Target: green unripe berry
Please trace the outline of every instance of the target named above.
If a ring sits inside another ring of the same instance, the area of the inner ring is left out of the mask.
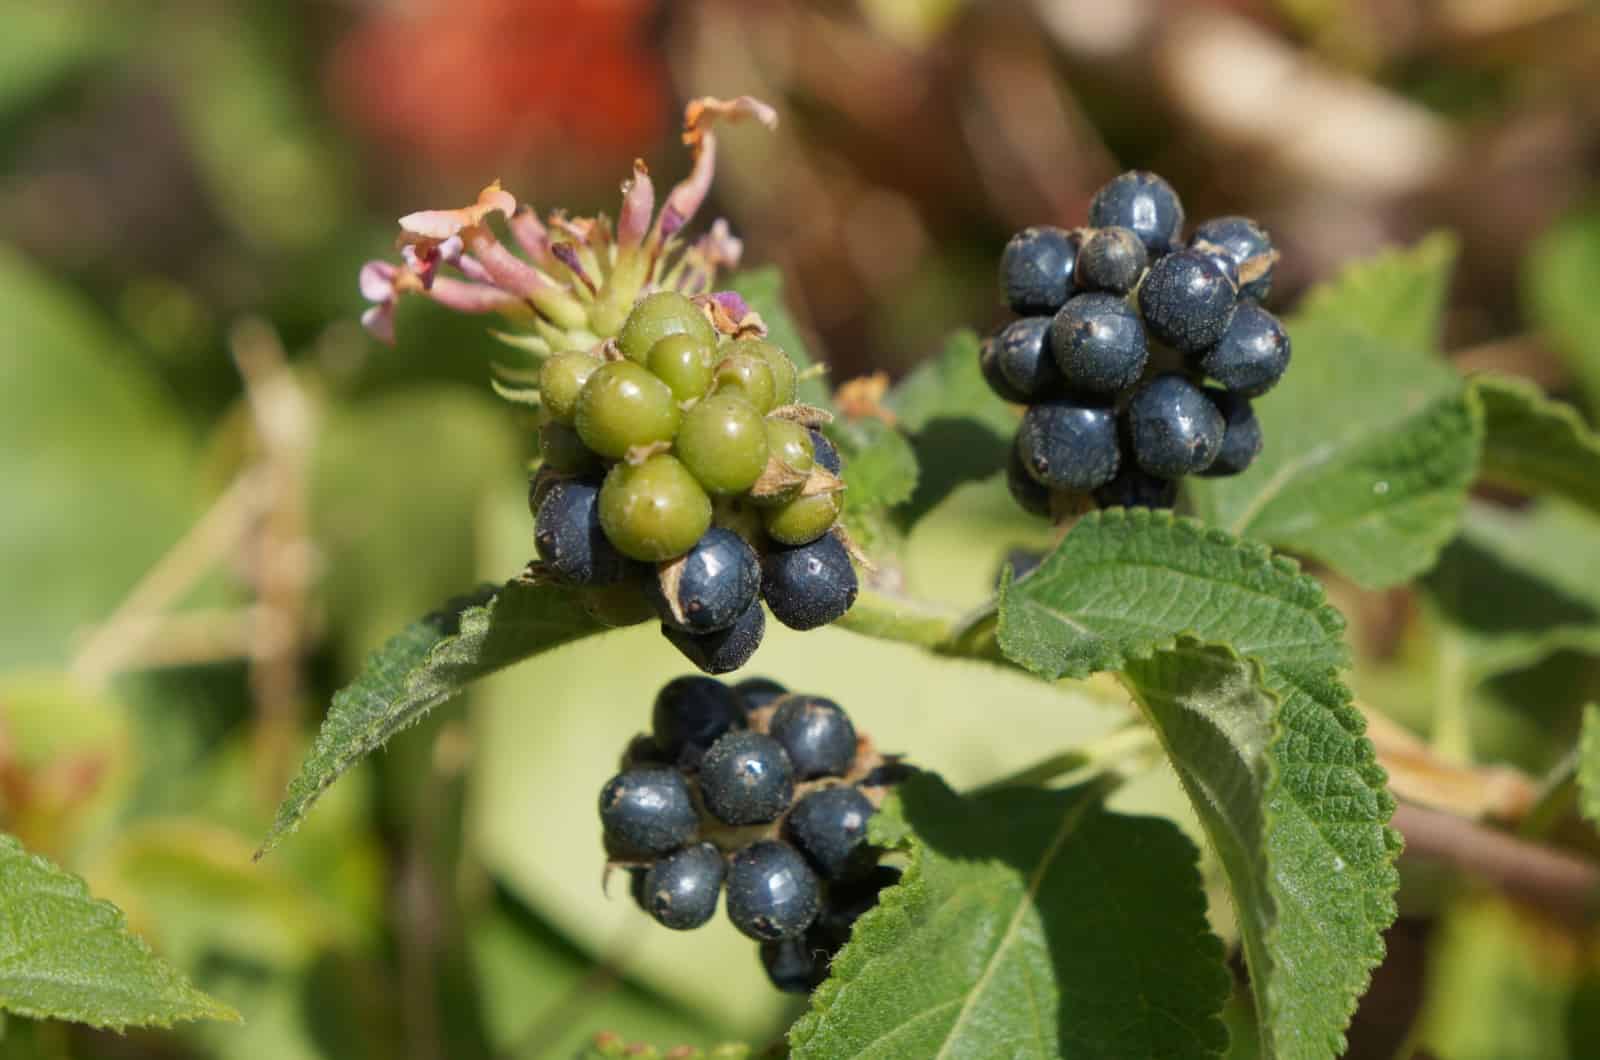
[[[584,445],[577,432],[571,427],[559,422],[549,422],[541,426],[539,440],[540,451],[545,466],[561,472],[572,474],[585,474],[601,469],[602,461],[597,454]]]
[[[715,351],[713,347],[702,344],[696,336],[685,334],[669,335],[655,344],[648,354],[646,365],[649,370],[669,386],[677,400],[681,402],[697,399],[705,395],[711,384]]]
[[[721,498],[714,502],[713,522],[715,526],[726,528],[737,534],[759,552],[763,549],[766,539],[762,511],[746,498]]]
[[[698,403],[686,413],[674,444],[674,452],[705,489],[714,496],[743,493],[752,486],[766,467],[768,454],[766,422],[758,411],[736,391],[714,395]]]
[[[597,357],[583,352],[567,352],[548,358],[540,370],[539,387],[543,406],[553,420],[558,423],[570,425],[574,422],[578,400],[587,380],[603,362]]]
[[[643,367],[626,361],[606,363],[594,371],[584,386],[578,402],[575,423],[578,435],[589,448],[609,459],[622,459],[632,447],[672,440],[681,421],[681,412],[669,387]]]
[[[584,588],[579,595],[581,607],[595,620],[611,629],[634,625],[658,618],[654,607],[639,583],[632,581],[623,581],[608,585]]]
[[[606,477],[599,496],[599,515],[602,528],[614,547],[631,558],[647,562],[665,562],[686,553],[711,525],[712,507],[708,496],[680,461],[671,455],[657,454],[636,465],[622,463],[613,467]]]
[[[792,404],[797,400],[798,387],[797,372],[794,363],[782,349],[769,341],[754,339],[743,339],[730,344],[725,349],[725,356],[743,353],[751,354],[762,358],[767,365],[772,376],[774,385],[774,407]]]
[[[765,511],[764,528],[772,539],[786,546],[797,546],[807,544],[819,538],[837,522],[841,507],[841,493],[834,492],[805,497],[797,497],[781,507]]]
[[[814,449],[809,430],[796,422],[775,418],[766,418],[765,423],[768,453],[768,466],[763,476],[765,482],[762,494],[751,498],[760,507],[780,507],[797,497],[814,465]]]
[[[776,407],[776,384],[766,359],[758,354],[734,350],[723,357],[715,367],[713,390],[719,392],[735,391],[740,393],[763,414]]]
[[[714,349],[717,342],[715,330],[703,312],[686,297],[675,291],[661,291],[643,298],[632,310],[617,337],[618,347],[627,358],[642,365],[646,363],[650,351],[657,342],[671,335],[686,334],[698,339],[701,345]]]

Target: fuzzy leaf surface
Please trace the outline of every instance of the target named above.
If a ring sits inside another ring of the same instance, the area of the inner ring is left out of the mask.
[[[1523,379],[1486,376],[1473,380],[1472,389],[1482,409],[1484,420],[1484,440],[1480,472],[1482,478],[1530,493],[1559,496],[1600,514],[1600,437],[1587,427],[1578,411],[1570,405],[1546,397],[1537,386]]]
[[[873,821],[875,841],[910,852],[910,864],[900,885],[885,891],[878,907],[863,917],[804,1018],[791,1029],[790,1042],[796,1060],[919,1057],[962,1058],[1218,1057],[1227,1045],[1220,1014],[1228,989],[1221,944],[1209,930],[1195,847],[1167,820],[1109,814],[1093,786],[1059,792],[1017,787],[963,800],[931,774],[908,780]]]
[[[727,287],[739,293],[753,309],[761,315],[769,330],[768,339],[785,351],[801,372],[818,363],[818,359],[810,350],[784,299],[783,291],[784,281],[781,269],[771,265],[738,272],[728,279]],[[824,408],[831,407],[827,377],[822,375],[800,381],[799,401]]]
[[[999,608],[998,645],[1009,658],[1048,679],[1116,669],[1156,726],[1227,871],[1245,942],[1268,1057],[1328,1058],[1343,1050],[1345,1026],[1383,953],[1382,933],[1395,916],[1397,834],[1386,827],[1394,804],[1340,672],[1348,663],[1341,617],[1326,604],[1320,585],[1290,561],[1191,520],[1159,513],[1110,511],[1083,518],[1034,574],[1004,587]]]
[[[94,899],[81,879],[26,851],[15,838],[0,833],[0,1010],[38,1019],[59,1019],[119,1030],[131,1026],[169,1026],[178,1021],[207,1020],[238,1021],[238,1014],[229,1006],[199,991],[128,929],[123,913],[110,903]]]
[[[1293,365],[1280,385],[1255,405],[1267,443],[1260,457],[1243,475],[1191,482],[1190,491],[1200,518],[1229,532],[1321,559],[1366,587],[1399,584],[1427,569],[1452,534],[1476,470],[1482,432],[1481,415],[1462,381],[1435,352],[1434,343],[1455,245],[1436,236],[1408,251],[1391,253],[1351,267],[1337,279],[1310,294],[1300,312],[1286,321],[1293,343]]]
[[[518,578],[497,589],[484,589],[410,625],[373,654],[360,676],[336,694],[312,749],[285,796],[258,857],[268,851],[297,826],[324,791],[357,762],[474,681],[518,661],[604,629],[582,609],[577,595],[571,590]]]

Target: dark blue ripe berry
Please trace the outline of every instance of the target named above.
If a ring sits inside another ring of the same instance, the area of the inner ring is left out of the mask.
[[[847,551],[833,534],[826,534],[809,544],[790,548],[771,548],[762,559],[763,574],[762,593],[775,618],[789,628],[804,631],[831,623],[847,612],[855,599],[860,586]]]
[[[1152,257],[1166,253],[1179,243],[1185,213],[1177,194],[1163,178],[1146,171],[1129,171],[1116,177],[1096,192],[1089,209],[1089,224],[1097,228],[1120,226],[1134,230]]]
[[[689,633],[712,633],[728,628],[756,601],[760,586],[760,564],[758,555],[739,535],[728,529],[712,526],[685,555],[658,568],[656,578],[646,580],[646,588],[663,623]]]
[[[1253,221],[1244,217],[1230,216],[1208,220],[1199,225],[1192,234],[1189,243],[1192,248],[1227,259],[1231,262],[1239,284],[1241,296],[1259,301],[1265,300],[1270,293],[1277,254],[1267,233]]]
[[[1225,426],[1222,414],[1204,392],[1179,374],[1158,376],[1139,390],[1132,399],[1127,409],[1134,457],[1140,468],[1149,474],[1164,478],[1174,478],[1203,471],[1211,465],[1221,447]]]
[[[644,857],[669,853],[690,841],[697,831],[698,819],[685,778],[677,770],[661,767],[641,767],[628,770],[612,778],[602,790],[599,805],[604,832],[613,853],[622,857]]]
[[[784,747],[799,779],[803,780],[846,773],[855,758],[857,738],[853,724],[842,708],[833,701],[822,697],[796,694],[785,697],[778,705],[768,725],[768,733]]]
[[[992,391],[1003,400],[1012,403],[1026,403],[1027,397],[1013,386],[1002,373],[999,362],[996,337],[983,339],[979,349],[979,360],[981,373]]]
[[[762,942],[760,946],[761,960],[770,980],[776,988],[787,993],[804,994],[811,992],[825,980],[828,972],[829,953],[807,932],[803,936]]]
[[[655,745],[665,759],[686,766],[696,766],[707,749],[729,730],[745,726],[745,708],[738,695],[720,682],[708,677],[684,676],[671,681],[657,694],[652,711],[652,734]]]
[[[704,925],[715,912],[726,872],[726,864],[720,851],[712,844],[703,842],[685,848],[655,862],[646,872],[640,888],[643,908],[659,923],[674,930],[688,930]]]
[[[1051,493],[1049,488],[1037,482],[1028,471],[1014,441],[1010,449],[1006,473],[1006,483],[1011,496],[1023,510],[1035,515],[1047,517],[1051,515]]]
[[[1051,352],[1048,339],[1051,326],[1051,317],[1038,316],[1021,318],[1008,324],[995,335],[992,344],[994,361],[1012,393],[1019,395],[1022,402],[1034,402],[1054,396],[1062,390],[1062,375]]]
[[[1120,297],[1102,293],[1077,295],[1070,300],[1053,319],[1050,332],[1054,359],[1067,386],[1079,391],[1112,395],[1131,387],[1140,377],[1149,358],[1144,329],[1137,312]]]
[[[831,884],[825,906],[810,933],[829,949],[836,950],[847,942],[852,927],[859,918],[878,903],[882,890],[899,883],[901,870],[892,866],[878,865],[864,876]]]
[[[1099,291],[1125,294],[1136,285],[1148,262],[1148,252],[1140,237],[1130,229],[1122,227],[1107,227],[1093,230],[1086,236],[1078,258],[1076,273],[1076,286],[1082,291]]]
[[[762,677],[751,677],[743,680],[734,685],[732,690],[741,698],[747,711],[752,711],[760,709],[788,694],[787,688],[773,679]]]
[[[794,770],[786,752],[776,739],[759,733],[741,730],[727,733],[714,744],[702,759],[700,769],[700,788],[707,808],[714,817],[728,825],[762,824],[775,820],[789,805],[794,791]]]
[[[690,661],[706,674],[718,675],[734,671],[744,666],[759,648],[765,633],[765,618],[760,603],[756,600],[729,628],[709,633],[689,633],[663,624],[660,628],[668,640]]]
[[[871,864],[871,847],[866,843],[867,823],[875,811],[871,802],[855,787],[830,787],[809,793],[796,803],[786,820],[789,838],[825,879],[836,880],[859,874]]]
[[[1282,377],[1290,361],[1291,345],[1287,332],[1275,316],[1254,303],[1246,302],[1237,308],[1227,328],[1217,343],[1200,357],[1198,364],[1202,371],[1228,391],[1248,397],[1257,397],[1271,389]]]
[[[599,486],[579,480],[567,479],[544,485],[535,522],[535,543],[541,560],[557,579],[568,584],[597,585],[615,583],[640,569],[613,547],[601,527],[598,510]]]
[[[1117,476],[1094,492],[1096,503],[1103,508],[1110,507],[1168,509],[1176,503],[1178,487],[1176,480],[1160,478],[1146,473],[1131,459],[1125,461]]]
[[[1210,476],[1226,476],[1241,473],[1253,462],[1263,446],[1262,431],[1249,399],[1242,396],[1208,388],[1205,392],[1221,413],[1225,423],[1224,436],[1216,458],[1203,474]]]
[[[743,933],[759,941],[799,937],[817,917],[821,904],[820,882],[801,854],[786,842],[763,839],[734,854],[727,878],[727,907],[730,920]]]
[[[814,463],[835,475],[842,475],[842,461],[836,447],[826,436],[816,429],[810,429]]]
[[[1052,314],[1063,304],[1071,291],[1078,243],[1070,233],[1059,228],[1039,226],[1027,228],[1017,233],[1008,243],[1001,258],[1000,281],[1007,303],[1014,312],[1023,316]]]
[[[1236,293],[1225,272],[1211,257],[1192,250],[1181,250],[1166,255],[1150,267],[1138,295],[1139,308],[1147,326],[1157,338],[1183,353],[1197,354],[1215,344],[1222,336],[1235,309]]]
[[[1017,449],[1030,475],[1041,484],[1055,490],[1088,491],[1113,478],[1119,466],[1119,453],[1114,412],[1110,407],[1083,403],[1075,398],[1031,406],[1024,416],[1017,438]]]

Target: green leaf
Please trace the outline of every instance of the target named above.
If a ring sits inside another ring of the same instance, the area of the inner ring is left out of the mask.
[[[688,1046],[676,1046],[665,1051],[647,1043],[630,1042],[622,1036],[612,1032],[603,1032],[575,1055],[576,1060],[660,1060],[746,1060],[753,1055],[750,1047],[741,1043],[724,1043],[707,1050]]]
[[[194,988],[185,978],[154,955],[143,941],[128,931],[124,916],[113,904],[92,898],[82,880],[29,853],[12,837],[0,833],[0,1009],[32,1018],[72,1020],[98,1027],[171,1026],[174,1022],[204,1019],[238,1021],[234,1009]]]
[[[1595,291],[1600,289],[1600,208],[1592,208],[1573,214],[1549,229],[1536,243],[1526,258],[1522,287],[1528,316],[1565,358],[1584,391],[1591,413],[1600,407],[1600,305],[1595,302]]]
[[[1328,1057],[1343,1049],[1343,1029],[1383,952],[1381,934],[1395,916],[1397,834],[1385,827],[1394,803],[1339,671],[1348,664],[1341,617],[1326,604],[1320,586],[1292,562],[1193,521],[1158,513],[1109,511],[1084,517],[1036,572],[1003,588],[999,612],[998,644],[1010,659],[1049,679],[1118,669],[1160,732],[1228,873],[1262,1022],[1264,1056]],[[1225,646],[1238,656],[1200,648],[1198,643]]]
[[[575,592],[518,577],[498,590],[480,589],[478,593],[412,624],[375,653],[360,676],[336,695],[313,748],[287,792],[258,858],[296,827],[324,791],[359,760],[479,678],[525,658],[597,632],[603,628],[585,612]]]
[[[1097,786],[1058,791],[1015,787],[964,800],[934,776],[909,780],[873,821],[875,841],[910,851],[911,861],[900,885],[885,892],[878,907],[863,917],[806,1014],[789,1032],[796,1060],[827,1058],[986,1056],[1041,1058],[1084,1056],[1218,1056],[1227,1044],[1220,1015],[1229,987],[1221,945],[1208,928],[1195,848],[1174,825],[1163,819],[1121,816],[1105,811]]]
[[[1525,380],[1508,377],[1483,376],[1473,380],[1471,386],[1484,414],[1484,438],[1479,475],[1484,479],[1534,494],[1554,494],[1600,514],[1600,437],[1588,428],[1573,406],[1546,397],[1537,386]]]
[[[1309,296],[1301,312],[1286,322],[1294,344],[1294,366],[1281,385],[1255,406],[1267,441],[1260,458],[1241,476],[1191,482],[1190,494],[1202,519],[1230,532],[1318,558],[1369,588],[1401,583],[1428,568],[1452,534],[1475,472],[1482,433],[1481,417],[1459,377],[1435,354],[1432,344],[1454,243],[1435,236],[1408,252],[1391,253],[1348,269],[1340,278]]]
[[[1577,778],[1580,797],[1579,802],[1581,813],[1600,828],[1600,706],[1591,705],[1585,708],[1581,735]]]
[[[836,420],[826,428],[826,434],[837,445],[844,463],[843,475],[847,488],[843,496],[843,516],[849,529],[861,546],[871,552],[879,552],[879,541],[890,533],[886,523],[889,511],[909,499],[916,488],[919,472],[916,454],[904,436],[893,427],[876,418],[858,420]]]
[[[784,279],[781,269],[774,265],[739,271],[728,279],[725,286],[741,295],[753,310],[761,315],[769,330],[768,338],[787,353],[801,372],[819,363],[810,350],[783,297]],[[827,375],[818,375],[801,381],[799,387],[799,398],[802,402],[824,408],[831,407]]]

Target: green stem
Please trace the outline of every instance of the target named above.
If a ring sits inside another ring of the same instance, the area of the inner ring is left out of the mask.
[[[982,785],[973,794],[979,794],[1003,788],[1022,786],[1038,786],[1067,775],[1081,773],[1136,772],[1159,759],[1161,749],[1155,733],[1143,722],[1135,722],[1115,729],[1094,741],[1053,755],[1013,773]],[[1119,768],[1124,763],[1133,763],[1127,771]]]

